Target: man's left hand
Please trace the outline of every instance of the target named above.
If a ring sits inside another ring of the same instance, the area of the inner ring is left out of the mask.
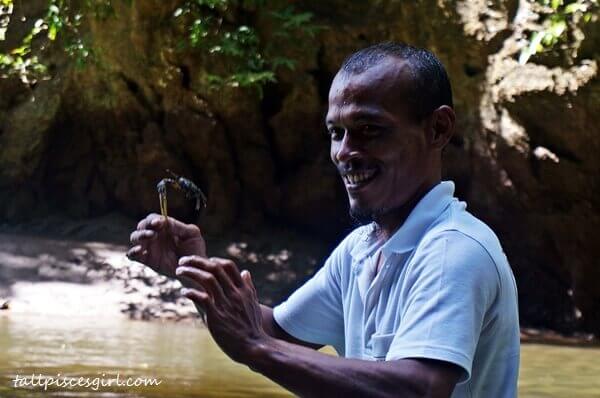
[[[180,258],[176,272],[177,276],[184,276],[200,284],[206,291],[202,291],[195,289],[182,289],[182,294],[199,305],[205,310],[208,329],[216,342],[225,353],[235,361],[243,362],[253,346],[268,338],[262,326],[262,317],[256,291],[248,271],[240,272],[233,261],[219,258],[206,258],[198,256],[188,256]]]

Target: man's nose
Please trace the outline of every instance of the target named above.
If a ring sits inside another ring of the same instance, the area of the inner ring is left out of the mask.
[[[337,162],[347,162],[353,158],[359,156],[360,152],[358,148],[356,140],[352,136],[348,131],[345,131],[342,139],[339,143],[335,154],[335,158]]]

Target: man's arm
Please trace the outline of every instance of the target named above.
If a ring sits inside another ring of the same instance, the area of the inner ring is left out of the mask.
[[[389,397],[450,397],[462,371],[460,367],[447,362],[425,359],[406,359],[384,362],[380,362],[342,358],[324,354],[280,340],[268,338],[253,347],[242,361],[252,369],[266,376],[299,396],[321,397],[340,396]]]
[[[269,321],[269,311],[263,316],[264,309],[258,302],[255,288],[247,271],[240,273],[233,262],[223,259],[208,259],[196,256],[181,258],[177,274],[191,278],[203,287],[204,291],[185,289],[182,293],[206,309],[208,328],[215,341],[225,353],[234,360],[247,365],[252,369],[261,373],[298,395],[310,396],[429,397],[450,397],[462,369],[455,365],[435,360],[407,359],[385,362],[376,362],[335,357],[273,337],[271,333],[276,334],[275,323]],[[267,325],[268,332],[264,329],[265,317]]]
[[[262,316],[262,326],[265,332],[268,335],[276,339],[283,340],[294,344],[299,345],[317,350],[324,346],[321,345],[310,343],[304,341],[296,338],[291,335],[278,325],[273,316],[273,309],[260,303],[261,314]]]

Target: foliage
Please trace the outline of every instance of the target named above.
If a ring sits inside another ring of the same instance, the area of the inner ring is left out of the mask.
[[[276,0],[181,0],[179,6],[173,11],[171,23],[182,28],[183,36],[178,50],[196,52],[211,59],[204,81],[211,89],[225,86],[238,87],[255,87],[260,90],[265,83],[275,81],[276,70],[281,67],[292,69],[295,61],[277,52],[273,44],[279,40],[314,36],[320,28],[312,23],[312,13],[298,12],[292,7],[277,7]],[[29,33],[22,40],[20,45],[6,53],[0,53],[0,78],[15,74],[26,84],[33,84],[41,78],[48,78],[47,67],[43,61],[45,52],[53,42],[60,41],[60,48],[69,55],[77,66],[82,66],[94,59],[94,53],[85,36],[86,25],[91,19],[102,20],[115,16],[113,0],[49,0],[46,16],[37,20]],[[4,36],[14,9],[12,0],[0,0],[0,40],[4,40]],[[253,25],[258,17],[267,14],[269,25],[273,27],[269,40],[262,39]],[[260,14],[264,9],[272,11]]]
[[[239,24],[233,21],[232,15],[236,15],[239,19],[246,19],[250,22],[257,9],[274,7],[265,0],[244,1],[236,0],[187,0],[173,12],[175,18],[182,20],[187,32],[187,39],[181,43],[180,48],[188,48],[200,50],[206,55],[214,59],[218,69],[227,69],[227,74],[217,74],[213,71],[208,70],[204,80],[212,89],[224,86],[239,87],[256,87],[260,90],[265,83],[275,81],[275,73],[278,67],[294,68],[295,61],[278,53],[274,45],[278,39],[290,39],[294,37],[313,37],[320,28],[312,23],[312,14],[305,12],[297,12],[290,6],[268,13],[269,21],[274,27],[270,40],[262,40],[251,23]]]
[[[527,46],[522,49],[519,58],[519,63],[524,64],[528,61],[530,57],[538,53],[553,50],[557,45],[562,43],[567,47],[569,40],[569,34],[575,30],[581,24],[586,23],[597,17],[596,13],[599,7],[598,0],[535,0],[541,7],[541,11],[543,14],[540,29],[532,32],[529,38]]]
[[[84,43],[84,39],[80,32],[83,15],[79,12],[73,12],[68,1],[64,0],[50,0],[45,16],[36,20],[28,34],[23,38],[18,46],[6,53],[0,53],[0,77],[7,77],[13,75],[18,76],[23,83],[33,85],[40,79],[48,78],[46,64],[41,61],[42,55],[50,43],[55,42],[60,34],[65,52],[74,60],[76,65],[82,66],[91,54],[91,50]],[[4,15],[7,27],[13,12],[13,0],[0,0],[6,7]],[[0,40],[4,40],[4,36],[0,34]],[[23,15],[22,19],[27,20]]]

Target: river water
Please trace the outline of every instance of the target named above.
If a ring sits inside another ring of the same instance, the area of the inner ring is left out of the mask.
[[[287,397],[292,396],[275,384],[245,367],[234,363],[221,353],[205,329],[194,325],[169,323],[128,321],[120,319],[95,317],[50,317],[14,314],[0,315],[0,397],[54,397],[151,398],[165,397],[176,398],[207,397]],[[532,345],[523,345],[520,385],[520,397],[531,398],[553,397],[560,398],[600,398],[600,349]],[[30,380],[33,373],[37,383],[39,374],[64,382],[65,376],[75,384],[79,377],[89,378],[87,386],[75,388],[37,387],[15,387],[13,381],[17,375]],[[116,386],[118,376],[119,384],[140,382],[153,378],[161,384],[136,387]]]

